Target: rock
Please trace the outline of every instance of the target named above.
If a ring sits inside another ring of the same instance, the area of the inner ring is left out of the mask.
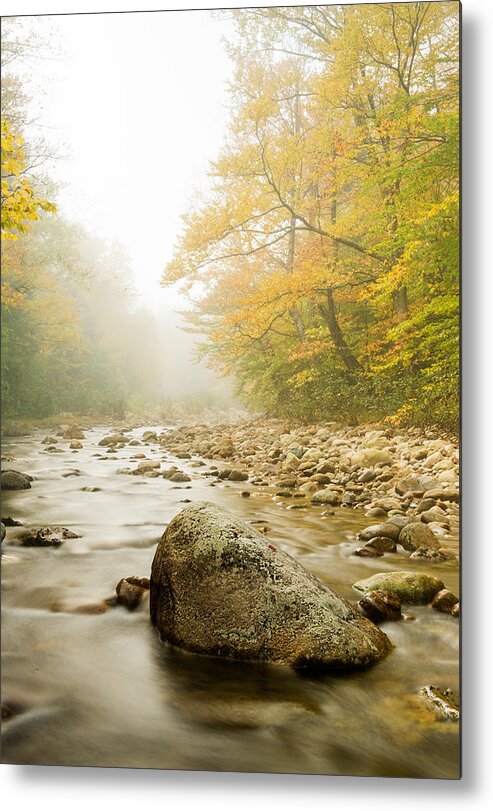
[[[63,437],[65,439],[70,439],[77,440],[86,438],[84,434],[76,423],[74,423],[64,432]]]
[[[416,508],[416,513],[417,515],[422,513],[428,511],[434,507],[436,503],[435,499],[431,498],[423,498],[418,504]]]
[[[300,667],[364,667],[385,658],[392,646],[388,638],[327,586],[310,574],[291,556],[267,543],[265,538],[251,526],[213,504],[199,503],[186,508],[170,522],[158,546],[152,566],[151,583],[151,619],[163,640],[192,651],[247,660],[282,663]]]
[[[71,441],[69,447],[71,449],[82,449],[83,447],[82,443],[78,440],[75,439]]]
[[[145,442],[158,442],[159,440],[157,435],[155,431],[147,430],[143,432],[142,439]]]
[[[6,490],[19,490],[31,488],[32,477],[14,470],[6,470],[1,472],[1,489]]]
[[[60,546],[66,540],[78,538],[81,536],[64,527],[58,526],[46,527],[32,529],[25,533],[20,537],[20,541],[23,546],[30,547],[34,546],[38,547],[55,546]]]
[[[383,556],[384,553],[378,549],[370,546],[365,546],[357,548],[353,553],[355,555],[361,557],[375,558],[378,557]]]
[[[399,542],[405,550],[413,552],[422,546],[433,549],[439,548],[439,542],[431,529],[421,522],[412,522],[401,529],[398,538]]]
[[[459,502],[459,493],[455,491],[450,491],[439,488],[435,488],[429,490],[424,493],[424,499],[433,499],[434,501],[455,502]]]
[[[387,523],[393,524],[401,529],[408,524],[413,522],[415,520],[408,516],[400,514],[394,514],[389,517]]]
[[[340,497],[338,493],[334,491],[330,490],[322,490],[313,494],[311,501],[314,504],[318,504],[334,506],[338,505],[340,501]]]
[[[367,483],[374,480],[376,476],[376,472],[372,469],[366,469],[359,475],[357,481],[361,483]]]
[[[404,495],[411,491],[414,497],[418,497],[422,496],[424,492],[424,488],[417,476],[411,476],[404,479],[399,479],[395,485],[395,491],[400,495]]]
[[[1,522],[0,525],[0,542],[4,542],[3,541],[6,535],[6,528],[3,522]]]
[[[440,688],[430,685],[423,687],[417,694],[424,698],[430,707],[438,716],[440,720],[449,721],[459,720],[460,714],[459,708],[450,689],[441,690]]]
[[[433,563],[434,562],[442,562],[453,559],[456,557],[450,554],[445,554],[442,550],[435,548],[431,549],[423,546],[419,548],[410,555],[410,560],[419,560]]]
[[[388,538],[397,543],[400,535],[401,529],[393,523],[389,522],[369,526],[361,531],[358,536],[361,541],[367,541],[379,537]]]
[[[145,460],[138,463],[137,470],[140,472],[145,472],[151,470],[159,469],[161,465],[160,461]]]
[[[191,477],[187,474],[178,470],[171,475],[170,480],[173,482],[178,483],[185,482],[189,482],[191,481]]]
[[[298,469],[300,462],[299,458],[293,453],[287,453],[286,457],[282,463],[281,468],[283,471],[288,472],[293,471]]]
[[[435,610],[446,613],[451,613],[454,606],[459,603],[459,599],[453,593],[446,589],[443,589],[436,593],[432,601],[431,606]]]
[[[45,444],[52,445],[56,444],[58,441],[57,439],[49,435],[47,435],[41,442],[41,444]]]
[[[378,464],[392,464],[392,457],[388,451],[381,449],[376,449],[366,448],[352,455],[350,458],[351,465],[357,468],[371,468]]]
[[[401,619],[401,601],[399,597],[396,593],[379,590],[375,590],[367,593],[358,603],[357,606],[361,613],[373,622],[378,624],[385,621],[396,621]]]
[[[401,602],[419,604],[425,604],[431,601],[437,592],[444,588],[443,582],[437,578],[428,575],[407,571],[395,571],[391,572],[380,573],[366,579],[358,581],[352,586],[355,590],[365,593],[376,590],[393,592],[399,596]]]
[[[371,507],[366,513],[366,517],[377,518],[384,517],[385,519],[386,515],[386,511],[380,508],[376,507]]]
[[[81,491],[93,493],[94,492],[100,492],[102,488],[101,488],[97,486],[85,486],[81,488]]]
[[[459,617],[460,613],[460,603],[458,602],[452,607],[451,611],[451,615],[455,617]]]
[[[18,521],[14,519],[10,516],[4,517],[2,515],[1,521],[4,525],[6,527],[18,526],[22,526],[22,522]]]
[[[129,610],[135,610],[140,603],[144,595],[150,588],[150,582],[148,578],[140,578],[131,576],[120,580],[116,587],[116,595],[117,603],[125,607]]]
[[[236,469],[232,469],[228,477],[228,481],[237,481],[235,482],[247,481],[249,477],[247,472]]]
[[[382,536],[378,536],[373,538],[366,542],[365,547],[368,548],[372,548],[382,553],[388,552],[391,553],[396,552],[396,543],[390,538]]]
[[[429,524],[435,522],[439,523],[444,524],[448,527],[450,526],[450,521],[448,517],[445,512],[436,508],[437,509],[426,510],[421,513],[421,521],[426,524]]]
[[[108,446],[127,443],[128,439],[125,435],[121,434],[114,434],[105,437],[98,442],[98,445],[103,447]]]

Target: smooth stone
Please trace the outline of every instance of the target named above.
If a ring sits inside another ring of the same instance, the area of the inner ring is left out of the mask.
[[[375,549],[383,554],[383,553],[387,552],[392,553],[396,552],[396,543],[390,538],[382,536],[378,536],[373,538],[366,542],[365,547]]]
[[[413,552],[422,546],[430,548],[439,548],[439,542],[432,530],[423,523],[419,521],[408,524],[401,529],[398,537],[398,541],[405,550]]]
[[[158,546],[152,565],[150,617],[163,640],[192,651],[240,659],[292,665],[297,668],[349,668],[364,667],[377,662],[389,653],[391,644],[387,637],[326,585],[305,570],[299,562],[271,544],[250,525],[213,504],[199,503],[186,508],[170,522]]]
[[[393,523],[389,522],[368,526],[360,532],[358,536],[361,541],[367,541],[377,537],[384,537],[389,538],[395,542],[397,542],[401,531],[399,527]]]
[[[6,490],[22,490],[31,488],[32,477],[14,470],[6,470],[1,472],[0,480],[1,484],[1,489]]]
[[[436,594],[432,600],[431,607],[436,610],[445,613],[451,613],[454,606],[459,602],[459,598],[447,589],[443,589]]]

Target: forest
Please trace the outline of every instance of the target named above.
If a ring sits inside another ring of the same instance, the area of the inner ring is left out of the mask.
[[[163,273],[162,286],[179,286],[190,297],[189,330],[207,338],[199,351],[219,373],[233,376],[242,401],[257,412],[307,421],[333,419],[354,423],[384,419],[395,425],[434,425],[453,432],[458,426],[459,250],[459,80],[458,19],[455,2],[256,9],[234,11],[235,35],[227,47],[235,69],[230,83],[231,117],[222,151],[210,167],[208,189],[189,204],[174,255]],[[56,212],[56,189],[43,170],[49,152],[41,139],[31,139],[25,92],[16,67],[40,47],[36,39],[20,40],[7,26],[2,52],[2,400],[5,415],[38,418],[64,411],[124,415],[125,409],[160,400],[159,352],[153,315],[132,306],[132,274],[121,246],[107,243]]]
[[[422,3],[259,9],[235,12],[238,38],[229,48],[235,68],[230,88],[233,113],[224,149],[210,169],[211,189],[184,216],[184,229],[174,256],[163,273],[164,286],[180,282],[195,303],[190,326],[209,338],[204,350],[213,366],[235,375],[241,396],[250,406],[273,415],[308,420],[333,419],[355,423],[385,418],[395,425],[434,425],[454,432],[458,424],[459,254],[459,47],[457,3]]]
[[[123,247],[91,233],[82,225],[67,219],[56,208],[57,187],[45,168],[57,156],[37,130],[21,75],[28,65],[47,54],[48,46],[35,32],[26,37],[15,20],[2,20],[1,177],[2,294],[1,298],[2,328],[2,410],[4,417],[43,418],[64,412],[122,417],[129,407],[138,408],[157,402],[161,392],[160,366],[162,362],[157,325],[153,314],[134,302],[132,271]]]

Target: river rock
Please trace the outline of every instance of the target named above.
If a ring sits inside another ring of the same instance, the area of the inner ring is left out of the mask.
[[[191,477],[187,474],[183,472],[179,471],[175,471],[170,477],[170,480],[175,483],[189,482],[191,481]]]
[[[144,431],[144,432],[142,436],[142,440],[145,442],[159,442],[158,437],[155,431],[149,430]]]
[[[340,501],[340,496],[336,491],[330,490],[321,490],[313,494],[311,501],[314,504],[318,504],[334,506],[338,505]]]
[[[440,562],[444,562],[448,560],[456,560],[455,556],[451,553],[448,553],[444,550],[437,548],[432,548],[424,547],[419,547],[419,548],[410,555],[410,559],[434,563]]]
[[[101,439],[98,443],[98,445],[103,447],[108,446],[120,444],[124,444],[128,442],[128,438],[123,434],[119,433],[120,434],[115,434],[107,436]]]
[[[120,580],[116,587],[116,597],[117,603],[125,607],[129,610],[135,610],[150,587],[150,582],[148,578],[140,578],[135,576],[131,576]]]
[[[65,439],[77,440],[86,438],[84,434],[76,423],[74,423],[64,432],[63,437]]]
[[[144,460],[139,462],[137,468],[138,472],[146,472],[152,470],[156,470],[160,468],[161,464],[159,461],[148,460]]]
[[[432,601],[431,607],[438,611],[446,613],[451,613],[454,606],[459,602],[459,598],[454,595],[453,593],[446,589],[443,589],[436,593]]]
[[[24,474],[14,470],[6,470],[1,472],[1,488],[4,490],[19,490],[31,488],[32,477],[27,474]]]
[[[213,504],[200,502],[186,508],[170,522],[159,544],[152,564],[150,617],[164,641],[192,651],[247,660],[282,663],[300,667],[363,667],[379,661],[389,653],[391,644],[387,637],[326,585],[307,572],[299,562],[267,541],[256,529]]]
[[[82,444],[79,440],[75,439],[70,442],[69,448],[74,450],[78,450],[83,448]]]
[[[419,477],[415,476],[411,476],[406,478],[397,480],[395,487],[395,491],[400,495],[404,495],[410,492],[414,497],[418,497],[422,496],[424,492],[424,488],[420,481]]]
[[[451,690],[447,689],[443,690],[432,685],[429,685],[422,688],[418,694],[425,699],[430,708],[436,713],[440,720],[447,721],[454,721],[459,720],[460,714],[459,708]]]
[[[236,469],[232,469],[228,476],[228,480],[235,482],[248,481],[248,473],[244,471]]]
[[[437,592],[444,588],[443,582],[437,578],[428,575],[407,571],[393,571],[376,574],[368,578],[356,582],[353,586],[355,590],[365,593],[376,590],[392,592],[398,595],[403,603],[425,604],[431,601]]]
[[[350,461],[351,465],[359,469],[362,468],[371,468],[378,464],[392,464],[392,457],[388,451],[381,449],[376,449],[368,448],[359,451],[350,457]]]
[[[376,548],[365,545],[356,549],[353,554],[360,557],[376,558],[377,557],[383,556],[383,552]]]
[[[358,608],[362,614],[376,624],[386,621],[396,621],[401,619],[401,601],[399,597],[396,593],[379,590],[375,590],[367,593],[357,604]]]
[[[447,490],[439,488],[436,488],[428,490],[424,493],[424,499],[433,499],[434,501],[455,502],[459,502],[459,492],[455,491]]]
[[[374,538],[381,537],[388,538],[395,542],[399,540],[401,529],[392,522],[377,524],[367,527],[360,532],[358,536],[361,541],[368,541]]]
[[[439,542],[432,530],[423,523],[419,521],[408,524],[400,530],[398,541],[405,550],[413,552],[422,546],[429,548],[439,548]]]
[[[58,441],[58,439],[47,434],[41,442],[41,444],[45,444],[52,445],[56,444]]]
[[[20,537],[20,541],[23,546],[30,547],[34,546],[38,547],[55,546],[60,546],[66,540],[78,538],[81,536],[64,527],[58,526],[50,527],[34,528],[25,533]]]
[[[372,548],[378,551],[383,554],[383,553],[387,552],[391,553],[396,552],[396,543],[390,538],[383,536],[378,536],[373,538],[366,542],[365,547],[368,548]]]

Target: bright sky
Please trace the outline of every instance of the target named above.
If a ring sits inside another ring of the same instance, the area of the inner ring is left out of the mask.
[[[44,38],[48,35],[60,46],[61,56],[36,66],[35,80],[45,95],[36,94],[36,105],[42,104],[41,117],[45,135],[62,145],[66,155],[52,170],[63,184],[59,197],[60,212],[107,238],[120,241],[129,253],[138,289],[149,306],[163,306],[163,295],[171,305],[176,295],[158,288],[161,272],[172,251],[181,223],[180,217],[193,198],[194,190],[202,187],[209,160],[216,156],[222,142],[229,113],[226,83],[232,69],[220,37],[232,33],[231,23],[206,11],[168,11],[153,13],[113,14],[31,17],[28,24]]]

